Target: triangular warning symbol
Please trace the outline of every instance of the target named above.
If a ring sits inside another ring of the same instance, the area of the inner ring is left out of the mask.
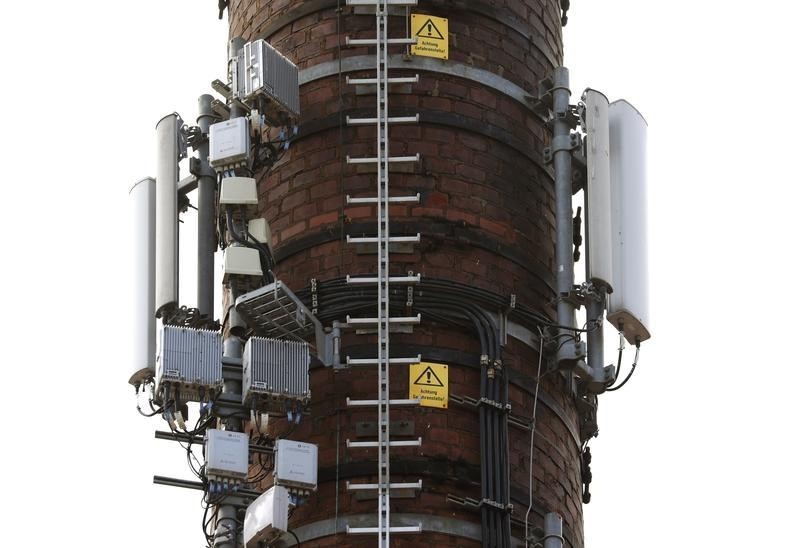
[[[434,22],[429,18],[422,26],[416,35],[418,37],[431,39],[444,40],[444,36],[442,34],[436,26]]]
[[[430,366],[428,366],[418,377],[413,383],[414,385],[425,386],[430,386],[443,387],[445,386]]]

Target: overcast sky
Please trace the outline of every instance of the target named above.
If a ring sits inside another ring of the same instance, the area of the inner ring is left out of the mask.
[[[636,105],[649,122],[652,340],[642,345],[640,366],[624,390],[601,397],[600,437],[593,442],[593,499],[585,509],[587,546],[625,548],[681,546],[787,546],[796,544],[795,515],[799,486],[795,392],[800,380],[798,357],[792,344],[797,308],[795,219],[799,193],[795,156],[798,24],[800,9],[797,2],[573,0],[565,42],[575,101],[587,85]],[[152,485],[152,474],[189,477],[180,448],[151,438],[159,422],[138,417],[129,377],[128,188],[141,177],[154,174],[154,123],[174,110],[193,123],[198,95],[209,91],[209,81],[225,76],[227,25],[216,20],[216,1],[187,1],[89,2],[14,2],[4,6],[0,24],[4,109],[0,159],[5,163],[2,226],[7,248],[4,261],[5,307],[2,322],[6,392],[0,403],[8,433],[0,456],[6,475],[4,490],[13,517],[5,519],[4,545],[201,546],[199,493]],[[193,304],[192,292],[182,302]]]

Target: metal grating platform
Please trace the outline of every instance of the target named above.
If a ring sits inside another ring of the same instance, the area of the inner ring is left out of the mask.
[[[251,328],[260,336],[270,338],[303,340],[314,333],[321,325],[313,314],[291,290],[277,279],[275,282],[259,289],[242,295],[236,300],[235,307],[247,324]]]

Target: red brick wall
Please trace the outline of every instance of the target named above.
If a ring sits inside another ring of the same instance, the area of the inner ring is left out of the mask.
[[[389,107],[421,112],[423,124],[392,127],[390,151],[393,156],[420,153],[423,161],[411,169],[391,171],[392,194],[422,193],[420,205],[392,206],[389,216],[394,229],[422,232],[422,242],[411,255],[392,255],[392,273],[418,272],[427,277],[450,279],[505,295],[516,294],[518,302],[552,315],[554,216],[552,177],[540,159],[549,134],[540,119],[521,103],[481,83],[442,74],[419,72],[420,83],[391,93]],[[359,95],[335,74],[301,86],[302,133],[279,163],[259,180],[262,211],[272,227],[274,247],[281,258],[276,275],[296,290],[307,286],[311,278],[324,279],[375,272],[375,255],[359,255],[338,237],[354,233],[355,227],[376,222],[374,207],[344,205],[344,195],[369,196],[375,193],[375,175],[344,163],[343,158],[374,155],[374,127],[335,127],[310,133],[303,129],[343,110],[374,109],[374,94]],[[450,63],[462,63],[497,74],[533,94],[537,84],[562,58],[558,0],[470,0],[469,5],[486,9],[459,9],[460,2],[421,1],[417,11],[450,18]],[[303,69],[339,59],[340,43],[342,58],[369,54],[368,47],[346,47],[344,37],[373,37],[375,16],[357,16],[341,1],[343,12],[337,26],[335,4],[294,18],[312,2],[281,0],[232,0],[230,8],[231,36],[266,39]],[[355,439],[355,422],[375,421],[374,410],[354,411],[345,407],[345,398],[375,398],[376,376],[369,368],[338,372],[320,368],[312,373],[312,413],[291,436],[319,444],[321,471],[342,463],[375,462],[374,450],[348,450],[345,439]],[[534,458],[534,497],[551,510],[561,513],[577,547],[583,545],[578,451],[561,419],[540,404]],[[480,466],[478,411],[452,405],[446,410],[426,409],[392,410],[392,420],[415,421],[415,435],[423,437],[422,449],[392,449],[392,463],[433,459]],[[452,478],[423,478],[424,491],[417,499],[392,499],[392,511],[437,514],[479,523],[479,513],[444,502],[447,494],[480,499],[480,486]],[[412,335],[392,336],[393,344],[416,344],[480,355],[474,334],[440,326],[426,320]],[[336,482],[322,481],[318,492],[293,515],[292,526],[334,517]],[[527,431],[509,427],[511,484],[527,496],[529,439]],[[533,378],[537,362],[536,351],[510,338],[502,358],[508,367]],[[479,369],[460,364],[450,364],[450,394],[478,397]],[[578,429],[575,407],[559,376],[545,378],[541,390],[557,403],[574,429]],[[339,515],[376,512],[376,500],[358,501],[341,480],[338,487]],[[524,390],[512,383],[508,392],[513,414],[530,417],[533,385]],[[396,397],[407,397],[407,368],[392,369],[392,389]],[[462,128],[425,122],[426,113],[461,116]],[[442,534],[436,546],[470,546],[478,544]],[[359,546],[359,539],[338,537],[313,544]],[[390,25],[394,36],[401,36],[405,19],[392,16]],[[299,246],[322,232],[337,239]],[[346,337],[344,345],[367,344],[367,337]],[[499,137],[489,138],[473,128],[495,128]],[[396,536],[396,546],[419,542],[417,538]],[[515,516],[524,519],[525,507],[515,500]],[[417,477],[399,475],[393,481],[414,481]],[[362,544],[375,545],[370,536]]]

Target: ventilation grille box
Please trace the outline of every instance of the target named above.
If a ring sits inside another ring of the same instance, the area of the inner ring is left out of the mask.
[[[243,69],[244,97],[249,100],[260,93],[270,100],[266,109],[263,113],[269,121],[277,125],[283,125],[299,117],[299,75],[297,66],[276,50],[264,40],[258,40],[245,44],[243,51]]]
[[[263,411],[285,412],[287,400],[305,402],[310,399],[309,377],[310,355],[308,342],[251,337],[245,345],[243,355],[243,404],[255,403],[255,407]]]
[[[210,397],[210,393],[220,389],[223,381],[222,374],[222,344],[219,332],[172,326],[166,326],[160,331],[158,352],[156,362],[156,389],[159,393],[166,384],[178,390],[183,401],[201,401]]]

